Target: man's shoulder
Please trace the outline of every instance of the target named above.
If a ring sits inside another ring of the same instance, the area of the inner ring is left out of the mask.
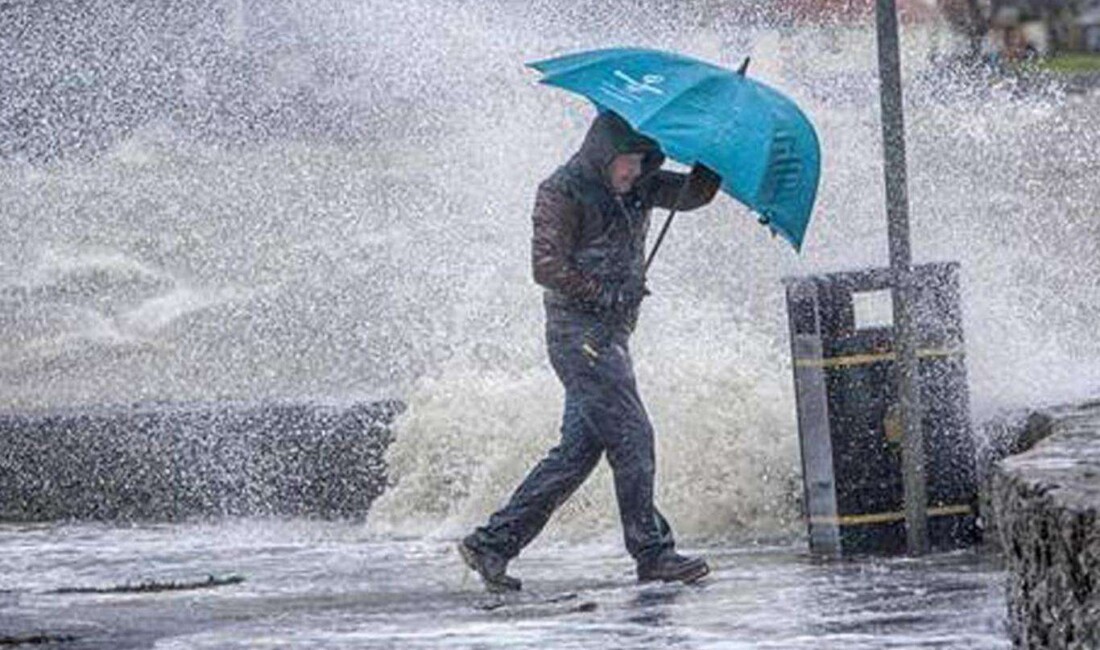
[[[569,165],[560,166],[539,184],[539,191],[554,191],[568,193],[571,189],[577,185],[578,179],[577,174],[571,169]]]
[[[599,193],[601,185],[593,181],[574,160],[559,167],[539,184],[539,195],[555,195],[572,200],[577,203],[584,204],[592,201],[592,197]]]
[[[579,195],[580,187],[576,179],[564,166],[559,168],[539,183],[537,190],[537,198],[543,201],[550,200],[556,202],[575,201]]]

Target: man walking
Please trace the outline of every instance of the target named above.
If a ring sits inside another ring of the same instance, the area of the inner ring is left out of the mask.
[[[465,564],[479,573],[489,591],[519,590],[521,581],[506,574],[507,564],[540,532],[555,509],[583,483],[605,452],[611,466],[626,548],[636,562],[638,581],[658,580],[692,582],[710,570],[704,560],[676,554],[671,528],[654,506],[654,432],[637,391],[628,344],[645,294],[645,254],[650,212],[653,207],[691,210],[707,204],[719,190],[720,179],[706,167],[697,165],[689,175],[660,170],[665,158],[656,142],[633,130],[625,120],[609,110],[596,117],[578,153],[539,186],[533,216],[532,258],[535,281],[545,288],[546,338],[551,363],[566,391],[560,444],[533,468],[503,508],[458,544]]]

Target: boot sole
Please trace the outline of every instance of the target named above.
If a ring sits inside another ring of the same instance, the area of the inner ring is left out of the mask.
[[[457,549],[462,559],[468,568],[478,573],[476,561],[473,556],[473,552],[461,541],[457,545]]]
[[[696,582],[710,573],[709,565],[704,563],[697,567],[680,575],[664,577],[655,576],[651,577],[638,577],[638,583],[659,582],[667,583],[676,582],[681,582],[685,584],[690,584]]]
[[[508,593],[521,591],[521,586],[516,586],[488,579],[478,568],[478,563],[473,550],[460,541],[457,545],[458,552],[468,568],[478,574],[487,590],[492,593]]]

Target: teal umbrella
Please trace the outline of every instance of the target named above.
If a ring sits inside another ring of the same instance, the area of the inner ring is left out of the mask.
[[[657,141],[666,155],[686,165],[703,164],[720,174],[724,191],[757,213],[759,220],[800,250],[813,207],[820,173],[820,151],[817,136],[811,123],[792,101],[775,90],[744,75],[744,66],[737,72],[674,53],[635,48],[619,48],[583,52],[527,64],[545,75],[540,82],[578,93],[593,102],[599,111],[614,111],[642,133]]]

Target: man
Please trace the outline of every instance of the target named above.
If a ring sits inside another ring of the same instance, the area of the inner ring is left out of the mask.
[[[720,179],[706,167],[696,166],[691,175],[659,170],[665,159],[656,142],[634,131],[621,117],[606,111],[595,119],[578,154],[539,186],[533,217],[532,259],[535,281],[545,288],[546,336],[551,364],[566,389],[561,442],[540,461],[513,494],[508,504],[458,545],[465,563],[479,573],[489,591],[520,590],[521,581],[506,574],[507,563],[540,532],[554,510],[580,486],[605,452],[611,466],[626,547],[636,562],[638,580],[696,581],[710,570],[704,560],[677,555],[670,527],[654,505],[654,434],[636,387],[628,345],[646,289],[644,268],[650,212],[655,207],[691,210],[707,204],[719,189]]]

